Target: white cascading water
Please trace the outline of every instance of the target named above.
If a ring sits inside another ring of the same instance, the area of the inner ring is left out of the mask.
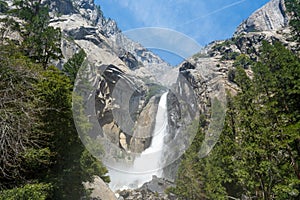
[[[158,109],[155,120],[155,127],[150,147],[144,150],[135,160],[133,165],[130,169],[126,169],[122,172],[113,170],[109,170],[109,175],[111,179],[110,186],[111,189],[114,190],[132,188],[136,188],[142,186],[142,184],[151,180],[153,175],[160,177],[162,176],[161,162],[163,158],[164,137],[167,135],[168,122],[167,107],[167,92],[161,96],[158,107]]]

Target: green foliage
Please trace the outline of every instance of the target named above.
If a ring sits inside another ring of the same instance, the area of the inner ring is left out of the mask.
[[[51,157],[53,156],[52,153],[48,147],[47,148],[39,149],[32,148],[28,149],[25,150],[24,155],[24,162],[26,163],[25,165],[29,171],[29,168],[31,171],[36,172],[35,170],[37,170],[41,168],[49,166],[51,163],[52,158]]]
[[[51,182],[55,182],[54,195],[55,197],[61,199],[79,199],[85,192],[81,182],[91,180],[92,176],[98,175],[108,182],[109,178],[104,175],[108,172],[102,165],[101,163],[94,158],[86,151],[79,138],[73,121],[73,117],[71,109],[72,93],[72,85],[70,82],[69,78],[56,68],[50,66],[43,74],[44,79],[36,85],[39,89],[40,93],[40,98],[48,102],[51,109],[47,110],[43,115],[45,125],[44,127],[45,131],[53,134],[52,141],[52,148],[57,152],[56,159],[56,163],[49,177]]]
[[[38,151],[44,148],[44,140],[48,137],[47,133],[43,132],[39,129],[42,123],[38,116],[40,115],[42,108],[37,104],[41,103],[38,98],[38,93],[34,85],[40,78],[39,74],[40,66],[31,63],[29,59],[16,52],[18,50],[14,45],[10,46],[1,46],[0,52],[0,75],[1,79],[0,84],[0,127],[1,131],[0,142],[1,146],[0,151],[0,188],[5,188],[18,183],[28,176],[35,176],[30,171],[26,170],[26,163],[22,161],[26,160],[26,153],[29,149],[34,148]],[[35,160],[36,162],[31,165],[40,165],[39,160]]]
[[[245,69],[249,69],[253,62],[246,54],[242,54],[236,57],[234,62],[233,65],[235,67],[241,67]]]
[[[8,190],[0,191],[0,199],[3,200],[14,200],[18,199],[27,200],[45,200],[50,198],[52,196],[48,195],[51,194],[52,188],[53,188],[51,184],[41,183],[37,184],[28,184],[22,187]]]
[[[104,181],[108,183],[110,182],[110,180],[109,176],[105,175],[109,172],[108,171],[101,163],[102,162],[97,161],[95,157],[94,157],[86,150],[84,150],[81,156],[80,161],[81,166],[84,172],[85,171],[88,175],[89,176],[85,179],[92,181],[91,178],[92,176],[90,175],[98,175]]]
[[[8,5],[6,2],[1,0],[0,3],[0,13],[5,13],[9,10]]]
[[[249,174],[243,179],[248,181],[242,181],[245,187],[254,194],[254,190],[261,196],[266,196],[269,198],[283,194],[289,197],[285,199],[292,199],[292,196],[284,192],[288,187],[292,190],[299,190],[299,181],[296,180],[299,175],[299,169],[295,160],[299,160],[299,153],[292,153],[293,149],[297,151],[299,144],[299,137],[292,132],[287,131],[291,125],[299,121],[299,110],[294,102],[299,100],[299,59],[278,42],[273,45],[264,42],[261,51],[260,61],[253,66],[254,78],[252,81],[252,92],[246,92],[252,97],[252,101],[248,103],[250,108],[244,113],[240,113],[240,117],[247,116],[247,122],[240,121],[240,127],[244,127],[241,137],[245,139],[243,143],[244,148],[240,152],[243,159],[236,163],[239,167],[238,174]],[[292,161],[296,167],[292,167],[287,164]],[[239,99],[237,104],[241,105],[242,103]],[[278,192],[279,188],[283,189]],[[256,164],[253,160],[257,160]]]
[[[0,29],[0,44],[3,44],[5,42],[6,44],[10,42],[8,38],[12,33],[20,31],[20,24],[13,19],[14,18],[9,17],[5,17],[5,18],[0,19],[0,22],[2,25]],[[17,43],[19,43],[19,41],[14,41]]]
[[[74,84],[77,74],[78,71],[83,64],[86,57],[86,54],[82,48],[79,52],[74,54],[64,65],[62,71],[66,73],[66,74],[69,78],[71,80],[72,84]]]
[[[290,22],[290,26],[292,26],[293,30],[293,32],[295,36],[294,38],[299,42],[300,40],[300,1],[298,0],[285,0],[286,7],[288,12],[291,16]]]
[[[12,14],[24,20],[23,28],[19,31],[23,39],[22,46],[23,51],[25,55],[29,57],[35,62],[41,63],[45,69],[49,63],[53,59],[58,59],[62,57],[62,53],[60,48],[61,40],[61,30],[58,28],[54,28],[48,25],[50,19],[48,9],[47,7],[42,5],[40,0],[27,1],[23,0],[14,0],[14,4],[16,8],[11,11]]]
[[[229,97],[227,113],[225,126],[217,144],[211,153],[205,158],[200,160],[195,153],[199,151],[198,146],[202,141],[201,136],[197,136],[193,144],[186,153],[178,171],[177,186],[173,191],[182,199],[238,199],[243,198],[266,199],[299,199],[300,191],[300,138],[299,134],[300,128],[299,116],[300,86],[300,59],[279,43],[269,44],[264,41],[260,51],[259,62],[251,63],[254,76],[251,80],[246,74],[244,69],[245,59],[241,57],[236,61],[235,81],[242,90],[236,97]]]
[[[221,60],[235,60],[240,54],[238,52],[226,51],[222,54]]]
[[[234,59],[233,68],[234,69],[230,69],[228,73],[228,80],[232,82],[237,83],[240,87],[244,87],[242,85],[243,83],[241,82],[246,82],[244,85],[245,88],[249,84],[249,79],[243,69],[250,69],[253,64],[253,62],[249,57],[248,55],[244,54],[240,54]],[[236,80],[236,77],[238,77],[238,80]]]
[[[0,66],[0,130],[0,158],[0,189],[1,187],[0,199],[79,199],[86,194],[82,182],[91,181],[94,175],[100,176],[104,181],[108,182],[107,169],[86,150],[79,139],[73,120],[72,109],[72,90],[77,71],[82,64],[86,55],[83,50],[73,56],[65,66],[68,77],[56,68],[48,65],[51,60],[61,58],[60,44],[61,40],[61,31],[49,26],[49,18],[48,8],[42,5],[40,0],[27,1],[23,0],[13,0],[15,8],[7,13],[23,20],[21,25],[11,17],[5,18],[0,21],[6,25],[6,29],[1,29]],[[23,39],[19,45],[14,45],[6,36],[13,32],[19,32]],[[1,0],[0,5],[1,13],[4,4]],[[89,128],[87,124],[85,129]],[[27,183],[36,183],[31,185]]]
[[[220,49],[225,47],[229,47],[234,44],[236,43],[232,40],[226,40],[220,43],[215,44],[212,48],[215,50],[220,50]]]
[[[226,143],[221,142],[224,141],[232,141],[232,135],[222,134],[220,140],[209,156],[201,159],[199,157],[199,152],[201,147],[203,147],[204,135],[202,131],[198,131],[198,132],[191,146],[185,154],[183,160],[180,165],[177,176],[176,183],[176,188],[171,189],[171,192],[177,194],[180,199],[227,199],[226,186],[232,181],[230,177],[232,173],[232,169],[227,169],[223,168],[229,163],[232,163],[232,158],[230,155],[234,150],[233,146]],[[225,130],[230,129],[230,126],[225,126]]]
[[[146,102],[150,100],[151,96],[152,98],[153,96],[158,94],[165,89],[163,86],[156,84],[151,83],[147,86],[149,86],[149,89],[146,95]]]
[[[41,65],[32,62],[32,60],[24,56],[20,51],[19,47],[14,45],[2,45],[0,49],[0,121],[0,142],[1,146],[0,153],[0,187],[2,190],[0,196],[6,199],[26,199],[28,194],[28,199],[44,199],[48,198],[61,199],[80,199],[85,192],[82,182],[87,181],[91,181],[94,175],[98,175],[105,181],[109,182],[109,177],[106,176],[107,170],[99,161],[94,158],[86,151],[79,138],[74,124],[71,107],[72,105],[72,85],[70,79],[55,67],[49,67],[45,71]],[[25,197],[13,196],[14,192],[17,195],[22,195]],[[32,185],[26,185],[29,183],[37,183]],[[51,190],[47,186],[51,186]]]
[[[297,167],[296,160],[299,160],[299,154],[290,152],[297,150],[299,143],[299,137],[292,132],[288,132],[286,128],[295,123],[299,120],[299,111],[294,101],[298,101],[300,94],[294,89],[299,87],[299,59],[288,50],[278,43],[271,45],[264,41],[261,51],[260,62],[255,63],[253,67],[254,76],[253,80],[247,79],[241,68],[237,78],[242,91],[235,99],[236,118],[234,121],[236,128],[236,133],[239,140],[238,153],[234,156],[239,159],[234,162],[236,179],[238,184],[244,188],[246,195],[266,199],[293,199],[297,197],[291,193],[299,190],[299,168],[290,166],[289,163],[294,162]],[[289,91],[295,92],[291,97]]]
[[[233,82],[235,82],[235,72],[236,74],[235,69],[230,69],[228,72],[228,81]]]
[[[235,79],[234,79],[237,84],[242,90],[242,92],[248,92],[250,90],[251,86],[251,84],[252,84],[250,79],[247,75],[243,68],[239,67],[237,67],[235,71]]]
[[[191,146],[184,155],[183,159],[179,167],[177,174],[176,184],[176,188],[170,189],[170,191],[174,193],[181,199],[203,199],[205,196],[203,189],[204,189],[204,177],[203,170],[205,163],[199,162],[198,151],[200,150],[201,144],[204,138],[202,133],[199,131],[196,136]]]

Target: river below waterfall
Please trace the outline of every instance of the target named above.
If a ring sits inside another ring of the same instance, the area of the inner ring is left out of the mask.
[[[112,190],[125,189],[132,189],[137,188],[141,186],[146,182],[152,180],[152,176],[155,175],[158,177],[162,177],[162,164],[161,162],[163,158],[164,138],[168,132],[168,126],[167,103],[167,97],[168,91],[161,96],[159,103],[158,109],[155,120],[155,127],[151,143],[151,145],[146,149],[137,157],[136,157],[132,166],[122,171],[123,172],[112,169],[109,169],[109,174],[111,181],[109,185]]]

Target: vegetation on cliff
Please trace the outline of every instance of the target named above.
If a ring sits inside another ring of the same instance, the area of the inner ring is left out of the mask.
[[[7,11],[1,2],[1,12],[5,10],[10,15],[2,22],[14,21],[12,15],[23,19],[23,23],[8,23],[12,25],[20,25],[13,28],[24,39],[17,42],[6,37],[1,37],[0,50],[0,179],[0,199],[78,199],[89,194],[81,184],[85,181],[92,181],[95,174],[109,182],[109,178],[105,175],[108,171],[102,164],[88,153],[85,149],[78,136],[73,120],[71,105],[74,76],[71,66],[77,66],[82,64],[82,56],[85,56],[84,52],[79,52],[79,60],[76,56],[69,61],[69,67],[66,71],[67,75],[53,66],[49,65],[50,60],[61,58],[60,43],[60,30],[48,26],[49,19],[47,8],[41,5],[39,1],[14,1],[16,9]]]
[[[294,35],[294,37],[299,43],[300,39],[300,1],[298,0],[285,0],[286,7],[289,14],[291,18],[290,21],[290,26],[292,27]]]
[[[228,104],[226,120],[223,131],[216,146],[207,157],[199,160],[198,152],[204,137],[201,130],[198,134],[189,150],[185,154],[178,171],[176,183],[176,188],[169,189],[181,199],[261,199],[269,200],[274,199],[300,199],[300,112],[299,108],[300,96],[300,59],[298,54],[287,49],[284,45],[277,41],[269,42],[263,41],[256,60],[252,60],[245,54],[235,57],[233,65],[233,69],[229,71],[228,80],[239,85],[240,91],[236,96],[231,96],[228,92]],[[285,1],[290,20],[290,25],[293,35],[293,41],[299,41],[300,28],[300,4],[298,0],[287,0]],[[250,78],[245,71],[250,69],[253,73]]]
[[[299,108],[300,96],[300,58],[277,41],[272,44],[264,41],[260,49],[258,61],[251,61],[246,67],[238,56],[234,64],[235,68],[231,80],[239,86],[240,91],[234,98],[228,94],[228,107],[226,121],[223,131],[217,144],[210,154],[205,159],[199,159],[198,153],[203,137],[201,131],[198,135],[190,148],[186,153],[178,171],[176,186],[173,190],[181,199],[239,199],[243,198],[258,199],[300,199],[300,112]],[[249,78],[245,70],[251,67],[254,76]]]
[[[79,199],[89,193],[83,189],[82,182],[92,180],[94,175],[98,175],[108,183],[107,169],[86,150],[78,137],[74,123],[71,108],[72,91],[77,72],[87,56],[83,50],[74,55],[63,67],[62,72],[49,64],[53,60],[61,59],[62,55],[60,47],[61,31],[49,26],[49,16],[47,7],[42,6],[40,0],[14,0],[15,7],[11,11],[5,1],[0,1],[0,13],[6,13],[8,17],[0,19],[3,27],[0,31],[0,199]],[[191,146],[185,154],[179,168],[175,188],[171,189],[180,199],[239,199],[243,198],[254,199],[300,199],[300,112],[299,108],[300,96],[300,58],[277,41],[273,43],[263,42],[257,60],[251,60],[247,54],[239,54],[232,52],[222,55],[223,61],[235,61],[228,77],[230,81],[236,83],[241,91],[235,96],[228,95],[228,107],[225,125],[217,145],[207,157],[200,159],[198,154],[204,137],[202,129],[197,135]],[[293,31],[295,40],[299,41],[300,13],[299,0],[286,0],[286,6],[291,17],[290,25]],[[161,88],[155,85],[149,90],[148,98]],[[15,33],[23,39],[7,37]],[[245,70],[253,70],[253,76],[249,77]]]
[[[205,159],[199,159],[198,153],[204,134],[199,133],[192,145],[186,153],[180,166],[174,192],[182,199],[239,199],[243,196],[257,199],[298,199],[300,194],[300,114],[298,104],[300,100],[300,59],[279,43],[271,44],[264,42],[261,51],[260,62],[254,62],[252,68],[255,76],[251,79],[247,76],[243,65],[236,61],[236,66],[234,80],[241,89],[240,93],[232,98],[229,94],[227,116],[225,126],[218,143],[210,154]]]

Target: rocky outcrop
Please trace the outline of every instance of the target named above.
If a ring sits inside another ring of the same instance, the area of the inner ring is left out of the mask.
[[[138,79],[155,81],[155,77],[170,69],[169,65],[140,45],[132,41],[121,34],[115,22],[111,20],[104,19],[99,11],[98,17],[88,16],[84,9],[84,4],[78,2],[79,12],[72,12],[65,16],[61,16],[53,19],[52,25],[61,27],[65,34],[72,36],[77,46],[83,48],[89,56],[91,61],[102,65],[111,65],[106,72],[101,74],[103,78],[99,84],[99,92],[96,105],[98,111],[99,121],[108,135],[110,141],[126,151],[139,152],[149,146],[150,142],[149,136],[154,122],[149,119],[148,113],[156,113],[153,99],[145,103],[145,95],[148,89],[143,83],[141,89],[130,98],[130,119],[148,127],[147,129],[138,128],[132,133],[134,137],[125,130],[123,130],[113,118],[113,100],[112,93],[117,82],[122,78],[130,85],[130,82],[139,83]],[[238,54],[246,54],[253,60],[257,58],[262,41],[266,40],[271,42],[280,41],[292,49],[298,45],[289,41],[290,33],[288,27],[288,18],[285,13],[284,0],[272,0],[265,6],[257,11],[238,27],[233,38],[225,41],[218,41],[214,42],[173,70],[180,71],[173,93],[169,91],[168,98],[169,125],[170,133],[166,140],[166,144],[176,138],[183,143],[172,143],[171,147],[165,149],[166,162],[179,158],[182,149],[188,146],[188,141],[183,141],[180,132],[187,133],[182,129],[193,117],[193,111],[186,105],[181,105],[180,96],[184,97],[183,101],[196,106],[199,111],[200,118],[204,119],[201,125],[205,129],[210,117],[211,99],[216,96],[222,87],[234,94],[240,89],[228,77],[229,70],[234,69],[233,60]],[[148,188],[119,192],[119,199],[166,199],[170,198]],[[164,177],[174,180],[180,159],[164,168]],[[195,94],[196,102],[190,101],[193,99],[191,94]],[[123,105],[124,101],[118,104]],[[88,19],[93,19],[91,23]],[[247,72],[251,73],[251,68]],[[172,149],[176,145],[176,150]]]
[[[229,72],[235,70],[233,63],[236,57],[243,54],[253,60],[257,60],[262,42],[267,41],[271,43],[278,41],[282,42],[285,46],[294,51],[299,51],[299,44],[290,40],[291,34],[288,24],[288,18],[283,0],[272,0],[253,14],[237,28],[233,38],[222,41],[216,41],[208,45],[200,52],[188,59],[177,67],[179,74],[175,89],[176,93],[180,95],[182,91],[189,91],[183,88],[186,82],[191,87],[196,96],[198,108],[200,112],[200,126],[206,131],[210,122],[211,106],[211,100],[214,98],[224,98],[224,91],[226,90],[232,94],[236,94],[239,90],[238,86],[230,80]],[[179,116],[180,112],[187,109],[181,109],[177,99],[169,93],[168,102],[172,105],[168,108],[169,114],[169,124],[172,128],[170,137],[175,138],[181,130],[182,125],[185,117]],[[164,176],[172,180],[177,169],[179,161],[176,162],[164,168]],[[251,66],[247,66],[246,73],[251,77],[252,75]],[[166,153],[168,159],[174,155]]]
[[[114,192],[110,190],[107,184],[99,177],[95,177],[93,182],[87,182],[83,183],[84,186],[86,190],[91,191],[91,194],[89,195],[89,199],[98,200],[117,200],[117,199]]]
[[[139,68],[139,64],[135,56],[129,52],[122,52],[119,56],[119,57],[131,70],[135,70],[135,69]]]
[[[238,27],[236,32],[235,35],[238,35],[245,32],[248,33],[248,32],[265,31],[276,31],[286,27],[288,24],[288,17],[285,12],[285,7],[284,0],[272,0],[260,9],[255,12],[245,21]]]
[[[128,151],[128,146],[127,137],[125,133],[121,132],[119,135],[119,139],[120,147],[124,149],[126,151]]]
[[[60,16],[78,14],[82,16],[82,18],[89,20],[92,25],[97,26],[104,26],[106,23],[106,21],[101,10],[99,6],[96,6],[93,0],[65,0],[61,1],[57,0],[44,0],[43,3],[49,5],[50,13],[51,17],[54,18],[60,18]]]
[[[115,144],[119,144],[121,142],[120,140],[121,130],[118,126],[115,121],[110,122],[112,123],[104,124],[102,127],[103,132],[104,132],[110,141]],[[126,140],[126,136],[123,132],[122,137],[125,137],[125,142]],[[125,148],[127,145],[123,143],[122,148]],[[98,119],[101,120],[101,118]]]
[[[177,71],[179,75],[173,89],[168,95],[168,117],[170,134],[165,139],[166,144],[177,138],[180,143],[174,143],[165,149],[166,162],[178,158],[182,150],[189,145],[187,140],[179,133],[189,133],[183,127],[194,118],[193,107],[200,112],[198,117],[206,119],[201,124],[205,130],[210,117],[211,99],[216,96],[221,89],[221,85],[230,92],[234,94],[240,89],[228,77],[229,70],[234,70],[233,61],[236,56],[242,54],[249,56],[252,60],[256,60],[262,41],[266,40],[270,42],[281,41],[289,48],[295,51],[299,48],[299,44],[289,41],[290,31],[288,25],[288,17],[285,10],[284,0],[273,0],[254,13],[238,27],[233,38],[225,41],[217,41],[210,44],[201,51],[174,69],[160,58],[139,44],[129,39],[121,33],[115,21],[104,18],[101,9],[91,0],[43,0],[50,6],[51,14],[50,26],[60,27],[63,33],[62,48],[64,58],[57,65],[60,69],[65,62],[81,48],[87,53],[91,71],[95,70],[90,77],[96,89],[95,102],[97,120],[108,140],[119,148],[117,154],[122,150],[129,152],[141,152],[150,145],[151,138],[157,106],[158,98],[153,97],[146,101],[149,90],[145,80],[149,82],[155,81],[156,77],[161,77],[166,71],[171,72]],[[138,190],[130,190],[119,192],[119,199],[171,199],[171,197],[163,194],[165,180],[154,179],[152,183],[148,183]],[[165,177],[174,180],[179,161],[167,166],[164,170]],[[97,194],[93,196],[105,199],[113,198],[101,180],[96,179],[95,183],[101,185],[109,196],[104,197]],[[119,108],[125,105],[129,111],[123,114]],[[124,92],[117,86],[122,81],[124,88],[129,89]],[[97,140],[98,133],[90,137]],[[251,66],[246,72],[251,75]],[[103,193],[103,189],[99,189],[99,193]],[[126,98],[116,98],[125,95]],[[181,102],[187,102],[186,106]],[[175,146],[176,150],[171,148]]]
[[[148,110],[151,103],[147,106],[143,99],[144,99],[147,92],[147,87],[140,79],[148,79],[149,82],[155,81],[155,77],[165,73],[163,72],[171,67],[157,56],[140,45],[124,36],[118,28],[116,22],[110,19],[105,18],[99,6],[96,6],[93,0],[73,0],[75,1],[66,0],[61,3],[58,1],[49,1],[45,0],[44,3],[50,4],[51,16],[50,25],[61,29],[63,33],[62,50],[64,57],[60,62],[55,64],[61,69],[63,64],[75,53],[81,48],[85,51],[88,56],[88,61],[96,66],[102,66],[106,69],[100,75],[96,98],[96,109],[99,123],[107,135],[108,139],[114,144],[118,145],[123,149],[139,152],[149,146],[151,140],[151,136],[150,132],[153,127],[153,121],[150,122],[142,111],[144,109]],[[141,139],[131,140],[133,134],[137,135],[137,130],[133,133],[132,130],[124,130],[124,127],[133,127],[134,125],[130,120],[122,124],[121,121],[127,117],[117,112],[112,113],[116,106],[122,106],[129,102],[113,102],[114,97],[112,95],[113,91],[117,96],[118,94],[115,89],[115,86],[120,80],[133,89],[138,88],[131,98],[128,108],[132,121],[140,120],[149,123],[149,127],[144,133],[150,138],[146,139]],[[156,112],[153,108],[152,116]],[[125,124],[130,123],[131,125]]]
[[[144,99],[147,92],[147,87],[141,79],[150,81],[155,81],[155,76],[163,74],[170,66],[157,56],[140,45],[124,36],[118,28],[116,22],[110,19],[105,18],[99,6],[95,5],[94,0],[65,0],[61,1],[55,0],[43,0],[42,3],[48,5],[50,9],[50,26],[59,27],[63,34],[61,48],[64,58],[54,64],[61,69],[68,59],[81,49],[85,51],[88,56],[87,61],[94,66],[89,69],[94,70],[101,66],[106,69],[99,73],[90,73],[96,75],[89,80],[96,83],[93,86],[97,88],[96,93],[95,106],[99,123],[106,134],[108,139],[114,144],[118,145],[124,149],[130,150],[130,145],[134,151],[140,152],[149,145],[151,139],[150,131],[153,125],[153,121],[148,123],[152,125],[146,132],[149,137],[145,142],[138,141],[131,141],[132,135],[137,133],[129,132],[133,130],[122,130],[128,125],[120,124],[120,119],[126,117],[114,112],[114,100],[112,93],[120,94],[114,90],[116,83],[121,80],[135,91],[131,98],[128,107],[129,112],[133,122],[137,120],[147,121],[144,113],[140,118],[139,116],[144,108],[148,109],[147,104]],[[94,133],[91,138],[96,139],[98,133]],[[122,107],[126,102],[117,102]],[[9,1],[10,6],[13,1]],[[119,121],[114,119],[118,117]],[[155,109],[152,114],[156,112]],[[132,127],[135,125],[131,123]]]
[[[168,141],[173,140],[176,134],[176,130],[177,130],[180,128],[181,124],[180,125],[181,119],[181,112],[180,103],[178,99],[174,93],[170,92],[169,92],[167,97],[168,101],[167,108],[168,113],[168,117],[169,133],[167,138],[165,139]]]
[[[67,15],[72,14],[77,11],[76,10],[71,0],[66,0],[62,1],[56,0],[44,0],[43,3],[47,4],[51,10],[52,12],[51,14],[59,13],[63,15]]]
[[[160,194],[164,194],[166,189],[170,187],[174,187],[175,186],[174,183],[162,178],[159,178],[155,176],[153,176],[151,181],[143,184],[143,187],[142,185],[141,189],[145,189],[151,192]]]
[[[117,198],[118,196],[118,200],[168,200],[176,200],[177,198],[174,194],[170,193],[169,194],[165,194],[165,190],[170,187],[173,187],[174,185],[175,184],[167,180],[153,176],[152,180],[151,181],[146,183],[141,187],[137,189],[133,190],[127,190],[117,191],[116,194]]]
[[[220,78],[215,71],[217,60],[209,58],[203,59],[191,58],[177,68],[180,72],[173,92],[168,94],[169,134],[167,138],[165,138],[165,143],[168,144],[164,151],[165,159],[164,177],[168,178],[170,180],[174,180],[180,161],[180,157],[189,146],[198,127],[198,122],[194,120],[198,120],[202,114],[205,118],[209,118],[210,104],[211,93],[215,90],[216,84],[219,84]]]
[[[180,73],[181,72],[189,69],[195,69],[195,66],[189,62],[185,61],[184,64],[183,62],[179,68]]]
[[[61,28],[65,36],[63,43],[69,45],[63,45],[62,48],[64,58],[60,64],[61,67],[76,51],[71,51],[68,49],[72,44],[85,50],[93,63],[110,64],[120,64],[126,66],[131,70],[135,70],[134,75],[140,77],[151,77],[153,81],[155,76],[159,76],[172,67],[160,58],[139,44],[129,39],[119,30],[115,21],[105,18],[99,6],[95,5],[93,0],[76,0],[72,1],[68,0],[62,1],[51,1],[45,0],[44,3],[50,4],[51,14],[51,21],[50,25],[52,26]]]
[[[120,55],[124,54],[123,51],[125,50],[135,57],[138,62],[139,69],[135,71],[135,75],[139,77],[146,77],[149,79],[154,81],[161,78],[163,74],[164,74],[172,68],[169,64],[164,61],[159,57],[151,52],[141,45],[133,41],[122,34],[115,34],[109,38],[113,41],[112,45],[114,46],[123,47],[124,50],[118,48],[117,47],[115,51]]]
[[[131,130],[126,130],[119,126],[126,127],[135,125],[132,123],[138,119],[146,122],[145,114],[139,114],[142,113],[148,113],[149,109],[152,105],[151,102],[145,105],[144,98],[147,88],[144,84],[133,77],[126,74],[124,68],[124,71],[113,65],[102,65],[101,76],[97,86],[96,97],[96,101],[95,105],[99,123],[103,131],[111,142],[128,151],[131,144],[130,140],[134,132]],[[134,143],[134,148],[140,149],[144,149],[144,144]],[[129,109],[126,113],[116,111],[122,106]],[[127,118],[131,119],[127,124],[122,119]],[[118,96],[122,96],[124,98],[118,98]],[[125,86],[125,88],[121,87]]]

